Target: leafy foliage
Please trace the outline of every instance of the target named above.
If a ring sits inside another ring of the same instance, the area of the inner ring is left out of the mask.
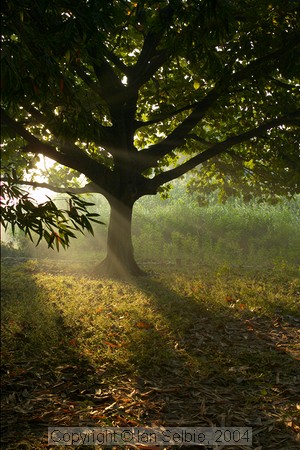
[[[276,194],[292,197],[300,191],[300,176],[299,127],[300,123],[299,90],[299,2],[282,0],[227,0],[109,1],[99,7],[98,1],[39,0],[35,2],[4,0],[2,9],[3,35],[2,68],[2,115],[4,160],[13,162],[18,175],[37,164],[37,155],[43,155],[68,168],[66,172],[54,169],[49,172],[49,181],[58,183],[66,189],[78,174],[83,174],[87,182],[84,191],[102,193],[114,208],[129,210],[140,197],[166,191],[169,182],[195,169],[196,180],[189,188],[205,194],[218,189],[222,200],[241,192],[248,200],[255,196],[272,200]],[[110,243],[116,241],[122,233],[112,219]],[[123,244],[127,252],[133,251],[132,246]]]
[[[69,194],[68,209],[61,209],[49,198],[46,202],[39,204],[26,192],[19,187],[14,179],[8,176],[8,182],[1,185],[1,200],[0,204],[1,212],[1,224],[6,231],[10,226],[14,235],[17,228],[22,230],[33,242],[33,234],[38,236],[37,246],[42,239],[47,242],[48,248],[55,248],[59,251],[60,244],[64,249],[69,246],[71,238],[76,238],[75,231],[80,231],[82,234],[85,230],[93,235],[93,230],[91,222],[102,224],[97,218],[99,214],[88,212],[87,207],[95,205],[82,199],[73,194]]]
[[[143,180],[144,188],[138,194],[157,189],[165,183],[200,164],[200,182],[193,188],[211,190],[217,186],[223,188],[224,197],[244,188],[254,194],[277,191],[289,195],[299,191],[299,132],[298,73],[299,39],[298,2],[279,0],[254,2],[250,0],[236,1],[218,0],[214,1],[108,2],[100,8],[95,1],[76,3],[40,0],[35,3],[5,0],[3,8],[3,65],[2,104],[7,114],[19,121],[19,128],[4,119],[4,152],[13,158],[28,152],[37,153],[31,134],[50,145],[37,151],[52,157],[60,163],[80,172],[99,184],[106,194],[116,195],[116,183],[122,182],[123,168],[135,161],[138,167],[131,168],[131,184],[138,175],[156,175],[152,181]],[[9,139],[21,135],[26,148],[9,151]],[[200,154],[204,156],[183,168],[178,156],[180,150],[190,158]],[[176,164],[183,169],[159,176],[168,166]],[[257,131],[239,140],[227,137],[236,137],[251,129]],[[114,174],[99,171],[100,165],[109,168]],[[94,161],[94,171],[88,167],[83,162]],[[220,150],[210,151],[221,143],[225,143]],[[269,122],[269,127],[258,129],[264,122]],[[107,184],[106,175],[113,179]]]

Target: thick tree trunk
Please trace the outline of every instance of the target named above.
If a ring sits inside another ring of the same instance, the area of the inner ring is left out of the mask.
[[[132,220],[133,202],[126,204],[113,198],[110,202],[111,209],[109,226],[108,230],[107,247],[107,255],[103,262],[98,266],[97,271],[98,274],[111,277],[117,277],[138,276],[145,275],[145,273],[137,264],[134,257],[134,253],[132,241]]]

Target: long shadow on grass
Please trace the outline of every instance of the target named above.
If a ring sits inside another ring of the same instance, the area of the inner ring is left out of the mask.
[[[3,268],[1,289],[2,297],[1,307],[2,311],[2,356],[1,360],[2,388],[1,404],[2,416],[1,426],[2,448],[12,445],[33,434],[46,438],[48,426],[81,426],[86,425],[95,426],[95,420],[88,414],[99,401],[113,401],[108,395],[100,399],[95,394],[97,386],[94,381],[100,378],[87,359],[80,352],[76,345],[76,329],[69,326],[57,304],[51,303],[43,289],[37,285],[31,270],[25,267]]]
[[[249,328],[248,315],[235,317],[229,308],[210,304],[204,291],[180,280],[178,288],[171,285],[176,281],[172,274],[168,281],[157,279],[138,279],[135,286],[145,294],[143,306],[153,310],[147,317],[133,315],[132,332],[124,336],[124,346],[111,348],[120,359],[124,348],[124,361],[112,358],[110,372],[118,376],[111,378],[116,388],[112,396],[102,392],[95,396],[95,390],[101,381],[101,374],[92,366],[76,344],[78,329],[68,324],[57,302],[53,305],[47,298],[47,292],[36,284],[33,273],[15,268],[9,271],[10,281],[3,278],[3,286],[4,358],[4,444],[13,439],[16,426],[20,435],[27,435],[31,430],[45,432],[48,425],[88,425],[152,425],[209,426],[213,425],[252,426],[258,432],[254,446],[264,445],[264,449],[279,448],[293,448],[292,433],[287,435],[286,430],[275,423],[276,413],[282,419],[281,411],[294,401],[295,393],[291,381],[297,378],[297,361],[284,352],[278,353],[272,340]],[[117,303],[119,295],[126,300],[129,313],[131,301],[128,294],[135,291],[110,282],[111,288],[105,302]],[[107,317],[108,331],[112,324],[117,327],[121,310],[111,319]],[[97,295],[92,306],[101,306],[101,297]],[[280,439],[287,442],[288,447],[277,443]],[[128,353],[131,360],[126,372]],[[132,320],[130,314],[121,320]]]
[[[194,295],[187,287],[187,292],[178,293],[158,279],[137,280],[137,286],[149,297],[149,306],[155,309],[161,319],[158,324],[146,329],[141,333],[138,344],[132,341],[132,350],[140,378],[140,386],[144,380],[146,390],[150,390],[153,410],[148,410],[148,424],[158,422],[170,426],[252,426],[254,430],[262,432],[254,438],[255,445],[262,445],[267,449],[275,448],[281,440],[280,448],[296,448],[295,433],[286,430],[283,424],[276,424],[277,419],[282,420],[282,411],[295,402],[297,391],[293,386],[299,376],[299,362],[284,351],[278,350],[272,339],[251,325],[247,313],[236,318],[228,307],[210,305],[200,290]],[[171,277],[167,284],[173,285]]]

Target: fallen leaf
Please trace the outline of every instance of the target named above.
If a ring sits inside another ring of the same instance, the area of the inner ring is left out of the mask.
[[[300,426],[299,426],[293,421],[288,421],[290,422],[286,422],[286,425],[294,430],[294,431],[298,433],[300,430]]]
[[[117,348],[121,346],[121,344],[117,344],[106,341],[103,342],[103,343],[113,348]]]
[[[137,448],[144,450],[157,450],[158,446],[148,446],[141,444],[140,445],[136,445]]]
[[[150,329],[151,327],[152,326],[148,323],[144,321],[140,321],[135,324],[135,325],[137,328],[144,329]]]

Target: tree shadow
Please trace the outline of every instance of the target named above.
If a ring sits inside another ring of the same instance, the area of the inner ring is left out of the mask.
[[[299,379],[298,363],[295,355],[288,354],[284,348],[279,349],[268,318],[261,317],[259,321],[252,322],[248,312],[241,312],[238,316],[227,306],[210,304],[200,278],[193,284],[177,282],[176,275],[171,274],[169,279],[152,277],[134,279],[134,284],[111,282],[111,303],[118,303],[117,295],[125,295],[130,309],[130,292],[135,293],[135,289],[144,294],[145,307],[151,312],[145,321],[142,310],[132,318],[132,332],[126,336],[126,352],[130,354],[128,368],[122,360],[122,347],[112,348],[116,353],[115,363],[103,370],[104,360],[94,364],[77,343],[81,324],[70,325],[58,302],[52,304],[48,297],[49,292],[36,283],[34,270],[20,271],[16,268],[9,273],[16,283],[3,283],[3,307],[6,315],[1,318],[12,330],[5,329],[5,338],[10,346],[2,348],[6,354],[3,363],[3,402],[4,406],[3,435],[3,447],[33,433],[44,439],[48,426],[198,426],[251,426],[255,432],[254,444],[268,450],[273,448],[292,449],[295,442],[293,432],[282,423],[283,411],[296,399],[296,388],[293,384]],[[117,326],[120,319],[117,313],[112,319]],[[287,323],[294,327],[292,316]],[[32,297],[27,305],[29,292]],[[12,331],[13,339],[7,338]]]
[[[30,437],[35,436],[46,442],[48,426],[96,426],[97,422],[88,412],[93,406],[106,402],[111,403],[113,400],[110,394],[106,393],[101,378],[101,370],[95,368],[77,345],[77,328],[70,326],[58,304],[51,303],[47,297],[47,292],[37,285],[34,275],[35,270],[27,265],[22,266],[13,265],[7,274],[5,267],[2,273],[1,293],[2,297],[2,346],[1,369],[2,379],[1,402],[2,406],[1,423],[2,448],[16,444],[26,437],[26,446],[30,447]],[[100,386],[103,392],[99,396]],[[11,278],[7,279],[8,274]]]
[[[238,318],[228,306],[220,306],[218,310],[205,302],[205,293],[188,291],[179,293],[176,288],[172,289],[172,279],[168,280],[168,287],[161,279],[136,279],[136,285],[149,297],[149,304],[164,320],[168,334],[161,326],[144,331],[138,343],[132,341],[132,348],[139,374],[139,389],[149,393],[147,397],[153,409],[147,411],[147,423],[151,425],[156,423],[168,426],[251,426],[256,434],[254,440],[256,446],[262,445],[267,449],[275,448],[281,440],[280,448],[296,448],[295,432],[283,424],[282,417],[289,415],[288,405],[294,402],[300,392],[295,384],[299,379],[299,361],[296,356],[279,347],[272,331],[278,324],[270,324],[270,319],[262,317],[257,321],[253,322],[247,311],[240,313]],[[292,316],[286,317],[286,326],[298,327]],[[142,350],[151,348],[152,359],[148,360],[143,359],[143,353],[148,357],[150,352]],[[163,353],[165,364],[156,365],[156,361],[160,360]]]

